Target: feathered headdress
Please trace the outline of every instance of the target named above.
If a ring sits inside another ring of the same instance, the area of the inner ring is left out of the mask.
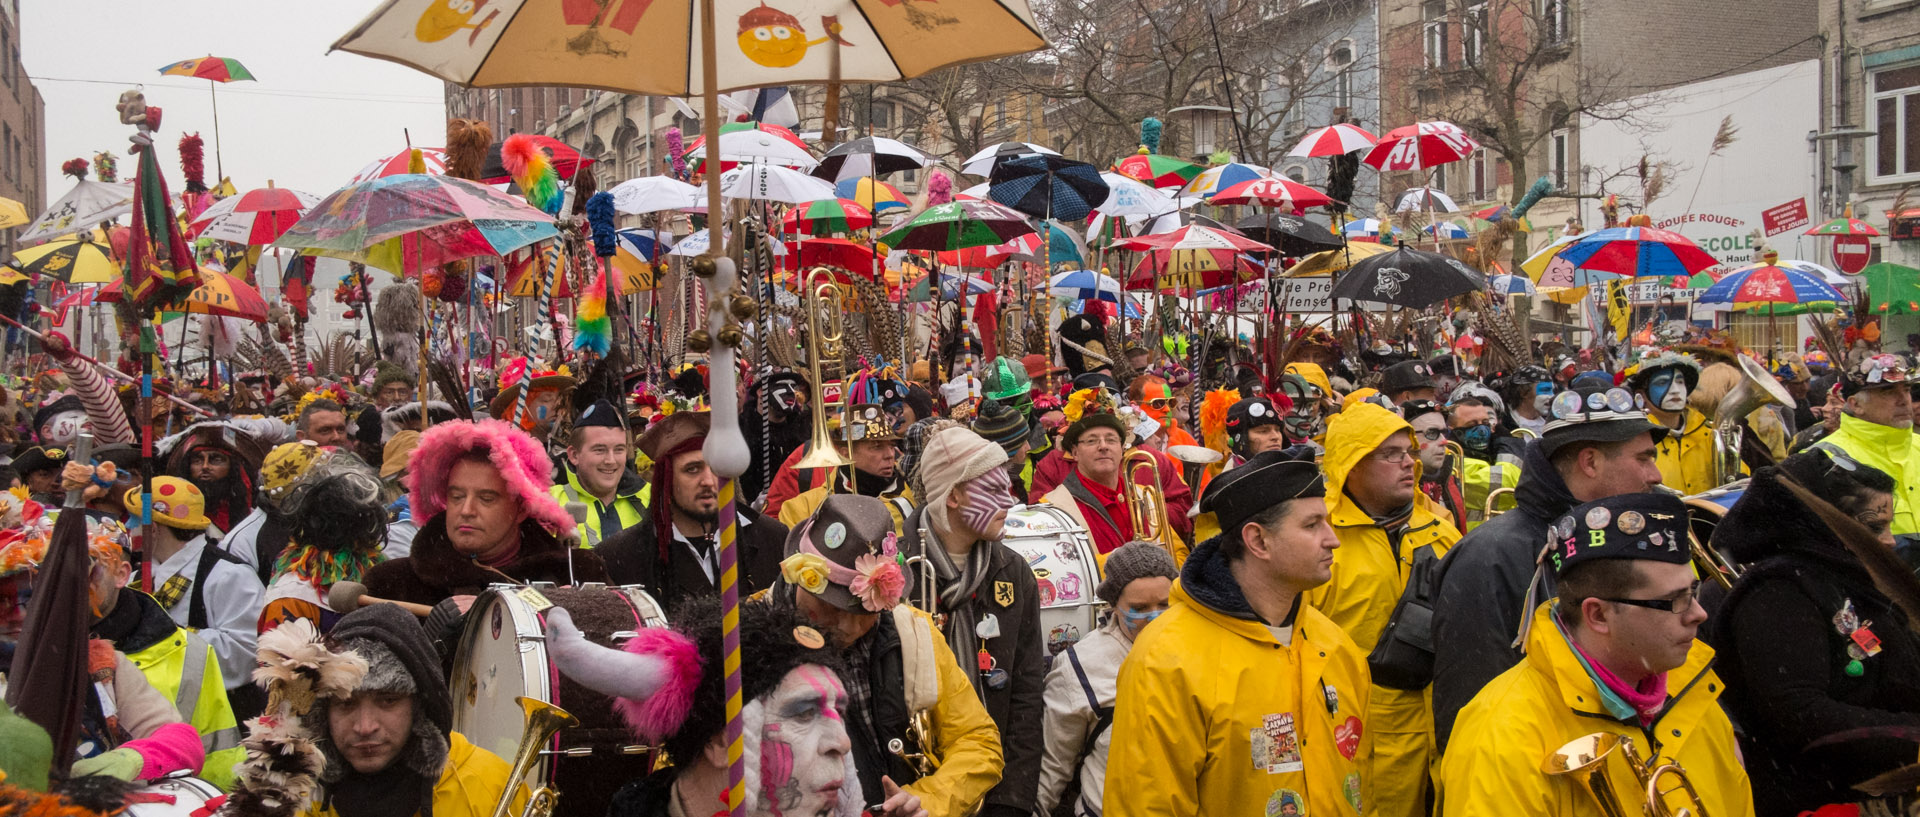
[[[927,183],[927,205],[932,206],[948,203],[953,200],[951,177],[940,171],[934,171],[930,176]]]
[[[1158,153],[1162,138],[1163,128],[1161,121],[1153,117],[1147,117],[1141,121],[1141,138],[1140,143],[1145,153]]]
[[[1203,399],[1199,415],[1203,444],[1223,454],[1231,452],[1226,426],[1227,412],[1242,398],[1236,389],[1215,389],[1207,392]]]
[[[306,808],[326,760],[306,726],[307,715],[319,700],[348,698],[369,668],[364,658],[352,652],[336,653],[329,649],[309,619],[295,619],[260,636],[258,647],[259,668],[254,671],[254,681],[267,688],[269,699],[265,713],[247,722],[248,737],[242,741],[248,758],[235,768],[235,786],[222,813],[250,817],[286,817]]]
[[[558,174],[546,153],[530,134],[516,134],[507,138],[503,144],[501,154],[502,164],[531,205],[551,215],[558,214],[562,199]]]
[[[182,135],[178,144],[178,151],[185,180],[183,192],[196,195],[207,192],[208,188],[204,185],[204,144],[202,138],[196,133]]]
[[[483,176],[488,152],[492,143],[492,130],[485,121],[454,118],[447,122],[446,138],[447,175],[478,182]]]

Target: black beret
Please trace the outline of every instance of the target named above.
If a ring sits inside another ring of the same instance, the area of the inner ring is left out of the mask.
[[[1658,493],[1619,494],[1577,506],[1548,528],[1547,557],[1557,577],[1579,563],[1601,559],[1642,559],[1680,564],[1691,561],[1688,513],[1684,502],[1676,496]]]
[[[605,399],[598,399],[581,412],[573,424],[573,428],[596,427],[605,427],[626,429],[625,419],[621,412]]]
[[[1200,501],[1199,512],[1214,513],[1223,534],[1234,532],[1262,511],[1289,500],[1325,496],[1325,482],[1319,467],[1313,460],[1311,449],[1303,446],[1283,451],[1267,451],[1256,454],[1241,465],[1223,472],[1209,483]]]

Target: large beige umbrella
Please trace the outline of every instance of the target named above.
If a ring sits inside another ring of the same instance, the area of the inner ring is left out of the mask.
[[[22,203],[11,199],[0,197],[0,229],[4,229],[24,225],[30,220]]]

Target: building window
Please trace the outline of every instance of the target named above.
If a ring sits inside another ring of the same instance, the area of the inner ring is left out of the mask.
[[[889,102],[884,102],[873,105],[872,114],[872,125],[878,130],[890,131],[893,127],[894,104]]]
[[[1566,190],[1569,186],[1570,141],[1570,131],[1562,129],[1554,131],[1550,134],[1548,162],[1548,173],[1556,190]]]
[[[1303,184],[1307,183],[1306,169],[1299,165],[1289,165],[1284,169],[1283,174],[1286,178],[1294,182]]]
[[[1353,71],[1354,53],[1350,41],[1343,41],[1330,48],[1327,60],[1327,69],[1333,73],[1332,82],[1333,107],[1350,111],[1353,106]]]
[[[1546,42],[1550,44],[1561,44],[1570,41],[1570,10],[1571,0],[1541,0],[1541,32]]]
[[[0,133],[0,170],[4,170],[8,179],[12,180],[14,176],[13,138],[11,125],[0,124],[4,131]]]
[[[1873,142],[1870,176],[1876,181],[1900,181],[1920,175],[1920,64],[1872,72],[1870,83],[1877,135]]]
[[[1446,6],[1444,0],[1432,0],[1424,5],[1424,44],[1425,66],[1430,69],[1444,68],[1448,63],[1448,36],[1446,14]]]
[[[1468,65],[1480,65],[1486,43],[1488,14],[1486,3],[1480,2],[1467,7],[1463,30],[1463,59]]]
[[[1474,151],[1469,158],[1467,170],[1468,180],[1463,192],[1475,201],[1486,201],[1492,198],[1493,177],[1485,148]]]

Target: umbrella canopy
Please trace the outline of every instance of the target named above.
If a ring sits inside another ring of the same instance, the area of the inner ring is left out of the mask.
[[[170,64],[160,69],[160,74],[184,76],[224,83],[235,81],[248,81],[256,79],[239,61],[233,59],[209,56],[200,58],[189,59]]]
[[[132,183],[108,183],[80,179],[70,191],[52,204],[16,238],[17,244],[30,244],[93,229],[102,222],[114,220],[131,212],[134,193]]]
[[[1271,252],[1276,248],[1229,230],[1223,230],[1201,225],[1189,225],[1167,233],[1121,239],[1115,242],[1115,248],[1142,251],[1195,250],[1230,250],[1240,253]]]
[[[1137,231],[1137,235],[1148,235],[1169,233],[1187,226],[1198,225],[1225,232],[1238,233],[1234,228],[1211,217],[1190,211],[1178,211],[1151,219]]]
[[[1019,213],[993,202],[969,201],[955,201],[929,208],[881,237],[880,241],[898,249],[947,250],[994,245],[1035,231]]]
[[[741,162],[771,164],[807,170],[815,169],[819,162],[808,147],[791,130],[781,126],[763,123],[749,122],[745,123],[732,123],[732,127],[723,126],[719,139],[723,172]],[[704,172],[705,137],[697,137],[682,156],[694,165],[692,172]]]
[[[1143,255],[1128,274],[1126,288],[1130,290],[1152,289],[1164,294],[1190,295],[1201,289],[1238,284],[1262,273],[1265,268],[1256,260],[1238,251],[1229,249],[1183,249],[1151,252]]]
[[[1881,232],[1865,221],[1852,217],[1850,208],[1848,214],[1810,229],[1804,234],[1819,236],[1859,235],[1868,236],[1882,236]]]
[[[1384,232],[1390,233],[1396,231],[1392,226],[1377,219],[1367,218],[1350,220],[1341,226],[1341,234],[1351,237],[1380,236]]]
[[[570,182],[578,171],[589,167],[597,161],[585,156],[565,143],[553,137],[536,134],[527,134],[534,145],[545,152],[560,179]],[[483,167],[481,181],[487,184],[500,184],[512,181],[512,175],[504,166],[502,155],[504,140],[492,144],[489,148],[488,157]]]
[[[1729,303],[1739,306],[1800,305],[1820,302],[1837,303],[1846,301],[1844,296],[1822,280],[1818,274],[1790,267],[1766,264],[1759,264],[1740,269],[1726,275],[1695,299],[1700,303]]]
[[[1101,173],[1100,177],[1109,186],[1109,194],[1104,201],[1094,208],[1097,212],[1112,216],[1155,216],[1178,210],[1177,202],[1157,189],[1130,177],[1110,171]]]
[[[1435,121],[1400,127],[1388,132],[1364,157],[1363,162],[1384,171],[1404,171],[1425,169],[1460,160],[1481,146],[1457,126],[1447,122]]]
[[[1422,229],[1421,232],[1431,236],[1435,236],[1442,239],[1464,239],[1470,236],[1468,231],[1459,225],[1448,222],[1441,222]]]
[[[1428,187],[1418,187],[1407,191],[1400,196],[1395,208],[1395,212],[1417,212],[1428,211],[1455,212],[1460,210],[1454,200],[1444,192]]]
[[[1233,162],[1206,168],[1179,190],[1179,195],[1208,196],[1221,189],[1252,180],[1274,177],[1278,175],[1268,168],[1256,165]]]
[[[1360,242],[1349,244],[1343,248],[1325,251],[1306,256],[1286,273],[1286,277],[1321,277],[1350,269],[1352,265],[1367,258],[1392,252],[1393,248],[1381,244]]]
[[[782,267],[790,271],[819,266],[829,266],[859,272],[862,277],[871,277],[877,260],[884,260],[885,250],[850,240],[835,238],[814,238],[794,242],[782,260]]]
[[[984,177],[990,176],[993,170],[1000,162],[1019,157],[1040,155],[1051,156],[1060,156],[1058,152],[1040,145],[1024,142],[1003,142],[982,150],[967,159],[962,165],[961,172],[966,174]]]
[[[1569,234],[1557,238],[1522,262],[1521,271],[1526,274],[1537,283],[1541,280],[1550,263],[1556,258],[1560,250],[1580,237],[1576,234]]]
[[[409,173],[410,150],[402,150],[397,153],[375,160],[362,167],[348,183],[350,185],[358,184],[378,178]],[[448,158],[443,148],[426,147],[420,148],[427,175],[443,175],[447,172]]]
[[[176,307],[190,313],[239,318],[259,322],[267,320],[268,305],[258,290],[235,277],[223,272],[203,268],[199,270],[200,282]]]
[[[849,232],[871,226],[874,220],[872,213],[857,203],[847,199],[836,198],[810,202],[788,211],[781,221],[786,232],[802,232],[817,235],[839,232]]]
[[[959,300],[963,294],[971,296],[988,293],[994,291],[994,284],[990,277],[980,274],[959,274],[948,272],[943,272],[939,275],[941,283],[941,298],[948,300]],[[912,285],[903,299],[909,302],[924,302],[930,300],[929,275],[922,275]]]
[[[1113,163],[1112,170],[1158,188],[1170,187],[1177,188],[1182,187],[1199,175],[1204,168],[1199,164],[1175,157],[1148,153],[1138,153],[1121,158]]]
[[[1340,247],[1344,242],[1323,225],[1298,216],[1267,213],[1252,216],[1238,223],[1235,227],[1248,237],[1273,246],[1284,256],[1295,257]]]
[[[702,192],[694,186],[667,176],[652,176],[628,180],[616,185],[610,192],[613,196],[616,210],[623,213],[640,214],[683,209],[701,206]]]
[[[452,83],[482,88],[537,84],[603,89],[616,92],[684,97],[757,87],[826,82],[877,83],[907,80],[948,65],[1020,54],[1047,46],[1024,0],[941,0],[937,10],[892,0],[784,0],[777,9],[757,0],[719,0],[711,12],[725,35],[716,45],[718,87],[704,88],[702,58],[704,37],[696,5],[686,2],[579,3],[566,0],[495,0],[484,5],[448,4],[443,0],[388,0],[334,44],[332,48],[405,64]]]
[[[1533,295],[1538,293],[1534,283],[1524,275],[1501,274],[1492,276],[1489,280],[1489,288],[1498,295]]]
[[[1038,155],[1005,160],[996,165],[990,178],[989,196],[995,201],[1020,212],[1040,217],[1076,221],[1086,218],[1094,207],[1104,202],[1111,190],[1093,165],[1057,156]]]
[[[610,266],[615,274],[609,278],[616,295],[654,290],[656,283],[653,261],[663,256],[671,246],[671,233],[663,235],[653,230],[629,229],[616,231],[616,254],[610,258]]]
[[[24,273],[40,275],[71,284],[88,283],[108,283],[119,279],[121,274],[120,265],[112,256],[108,245],[81,238],[66,238],[15,251],[11,264]]]
[[[916,148],[894,139],[870,136],[839,144],[827,152],[812,171],[813,175],[835,182],[866,176],[873,176],[926,167],[934,162],[934,158]]]
[[[1367,258],[1355,264],[1348,273],[1338,279],[1331,294],[1335,298],[1420,308],[1488,287],[1484,276],[1457,259],[1405,247]]]
[[[1330,205],[1334,201],[1324,194],[1305,185],[1280,177],[1274,177],[1243,182],[1218,191],[1211,198],[1212,203],[1218,205],[1252,204],[1263,207],[1297,212],[1309,207]]]
[[[537,297],[537,289],[542,286],[548,287],[547,295],[551,298],[570,298],[576,296],[564,271],[565,255],[558,242],[550,242],[520,253],[508,260],[509,269],[506,285],[507,295],[528,298]]]
[[[4,229],[21,226],[28,223],[29,219],[24,206],[21,202],[5,198],[0,196],[0,229]]]
[[[908,209],[911,205],[907,198],[893,185],[868,178],[855,178],[841,181],[831,186],[837,197],[850,200],[876,214],[898,209]]]
[[[1051,297],[1073,300],[1101,300],[1113,303],[1120,302],[1121,287],[1118,280],[1095,271],[1082,269],[1060,272],[1049,278],[1048,293]]]
[[[1887,262],[1868,265],[1858,276],[1866,281],[1869,297],[1869,311],[1879,314],[1920,314],[1920,269]]]
[[[833,186],[825,181],[777,164],[742,163],[723,173],[721,179],[722,195],[728,198],[756,201],[771,201],[795,204],[834,199],[836,195]]]
[[[1559,257],[1579,268],[1634,277],[1669,277],[1693,274],[1718,265],[1718,261],[1687,237],[1673,232],[1647,227],[1620,227],[1604,229],[1581,235],[1559,251]],[[1541,286],[1554,285],[1542,279]]]
[[[944,265],[971,268],[991,268],[1013,260],[1038,260],[1042,243],[1038,232],[1018,236],[1000,244],[978,246],[934,253],[937,261]],[[1060,244],[1066,247],[1056,246],[1055,251],[1056,256],[1063,253],[1072,254],[1072,243],[1061,239]]]
[[[320,200],[309,194],[284,188],[269,187],[250,190],[237,196],[224,198],[204,210],[189,223],[191,234],[239,244],[256,245],[272,243],[294,225],[308,209]]]
[[[558,235],[553,218],[522,200],[481,184],[448,176],[405,174],[385,177],[339,189],[308,210],[306,216],[278,239],[281,246],[309,249],[312,253],[358,261],[398,274],[419,271],[469,257],[506,254]]]
[[[1317,129],[1307,134],[1302,141],[1288,152],[1287,156],[1304,157],[1334,156],[1372,148],[1381,140],[1373,134],[1355,125],[1342,123]]]

